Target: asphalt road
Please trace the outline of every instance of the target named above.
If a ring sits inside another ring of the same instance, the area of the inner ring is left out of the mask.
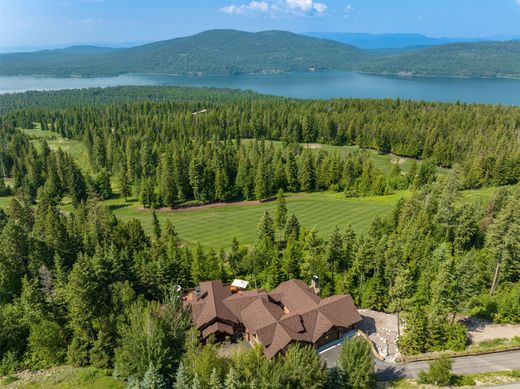
[[[453,374],[463,374],[502,371],[520,369],[520,350],[511,351],[482,355],[461,357],[453,358]],[[419,371],[428,369],[428,362],[413,362],[398,364],[394,364],[383,362],[376,360],[376,373],[379,381],[384,381],[399,378],[412,378],[416,377]],[[341,348],[341,344],[319,353],[322,360],[326,361],[328,367],[334,367]]]

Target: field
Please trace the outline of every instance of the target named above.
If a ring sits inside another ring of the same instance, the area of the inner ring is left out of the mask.
[[[162,223],[169,219],[182,240],[190,246],[199,242],[203,245],[217,248],[230,246],[232,240],[235,236],[241,244],[248,245],[254,243],[256,236],[256,228],[261,217],[267,209],[274,218],[275,206],[275,201],[253,205],[229,204],[219,207],[202,208],[186,210],[164,210],[157,211],[157,216]],[[342,193],[326,193],[301,193],[288,195],[287,204],[289,215],[293,213],[297,216],[302,226],[307,229],[318,228],[323,237],[328,237],[336,225],[342,229],[350,224],[356,232],[366,232],[374,216],[378,215],[383,216],[389,214],[400,197],[408,195],[408,192],[402,192],[388,196],[379,196],[360,198],[345,198]],[[152,210],[142,210],[141,204],[131,199],[126,203],[119,198],[106,201],[106,205],[111,209],[117,217],[123,220],[137,219],[141,221],[145,230],[149,235],[152,231]],[[72,210],[70,204],[64,206],[65,211]]]
[[[35,124],[36,129],[21,129],[35,143],[36,147],[40,146],[38,140],[45,139],[52,150],[57,150],[59,149],[70,154],[82,170],[86,171],[90,171],[90,164],[86,147],[82,142],[63,138],[60,134],[50,131],[41,130],[39,124]]]

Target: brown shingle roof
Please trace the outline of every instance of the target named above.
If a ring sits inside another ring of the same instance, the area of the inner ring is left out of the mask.
[[[231,295],[231,291],[218,280],[219,281],[209,281],[200,283],[200,297],[197,301],[195,298],[190,301],[192,308],[192,318],[195,325],[199,330],[211,322],[218,319],[231,322],[238,324],[238,318],[224,305],[223,300]]]
[[[219,322],[215,322],[207,327],[202,331],[202,335],[204,339],[205,338],[212,334],[217,332],[226,333],[233,336],[234,332],[233,327],[227,324]]]
[[[333,296],[322,299],[309,287],[302,280],[290,280],[279,285],[274,291],[268,294],[264,289],[239,292],[233,295],[228,287],[222,285],[221,281],[204,282],[200,284],[201,296],[200,300],[192,299],[186,302],[192,305],[192,313],[194,324],[201,330],[204,338],[215,332],[221,332],[233,334],[233,326],[221,322],[242,323],[250,334],[254,334],[263,345],[266,356],[270,357],[281,351],[293,341],[315,343],[324,335],[335,327],[342,327],[347,328],[362,320],[350,296],[344,295]]]
[[[316,305],[320,302],[321,298],[313,292],[314,291],[301,280],[294,279],[281,283],[271,294],[272,298],[276,297],[289,311],[297,310],[306,307],[312,307]]]

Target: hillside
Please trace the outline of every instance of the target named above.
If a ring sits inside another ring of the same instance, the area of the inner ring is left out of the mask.
[[[395,49],[415,47],[441,45],[459,42],[475,42],[483,40],[478,38],[436,38],[427,36],[422,34],[412,33],[391,33],[381,34],[359,33],[323,32],[307,32],[306,36],[332,40],[352,45],[364,49]]]
[[[503,42],[457,43],[431,47],[415,51],[406,52],[394,55],[385,55],[374,57],[362,65],[358,70],[380,74],[400,74],[434,76],[467,77],[499,77],[514,78],[520,76],[520,41]]]
[[[32,53],[0,54],[0,71],[3,76],[21,75],[84,76],[116,75],[126,73],[185,74],[224,74],[302,72],[308,71],[347,70],[383,74],[395,74],[460,77],[520,77],[520,41],[496,42],[457,43],[421,48],[365,50],[332,40],[310,37],[282,31],[269,31],[254,33],[231,30],[211,30],[191,36],[158,42],[125,49],[114,49],[90,46],[78,46],[57,50],[48,50]],[[408,35],[398,38],[419,43],[424,42],[420,36]],[[391,33],[387,38],[391,41],[397,38]]]
[[[111,75],[132,72],[179,74],[207,73],[212,74],[258,73],[339,69],[350,69],[369,56],[358,48],[332,41],[307,37],[283,31],[269,31],[257,33],[251,33],[232,30],[211,30],[196,35],[153,43],[115,52],[89,54],[85,52],[68,54],[61,51],[48,51],[26,54],[5,54],[0,56],[2,75],[24,75],[33,74],[70,76],[75,75],[87,76],[98,75]]]

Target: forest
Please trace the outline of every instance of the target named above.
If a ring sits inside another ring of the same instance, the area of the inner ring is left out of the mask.
[[[9,206],[0,211],[0,328],[0,373],[7,374],[24,368],[39,369],[64,364],[102,368],[132,387],[287,388],[368,388],[374,385],[372,356],[365,342],[348,342],[335,369],[326,369],[312,349],[296,346],[274,360],[266,360],[258,347],[237,356],[223,356],[216,343],[201,344],[180,304],[176,287],[188,288],[203,280],[244,278],[270,290],[280,282],[295,277],[306,281],[318,274],[323,297],[338,293],[350,293],[358,306],[398,314],[405,330],[398,343],[403,353],[411,355],[440,350],[463,350],[467,344],[467,328],[456,320],[457,313],[501,323],[520,323],[520,149],[519,145],[520,109],[512,107],[430,103],[394,100],[352,100],[308,101],[211,90],[124,87],[60,92],[37,92],[0,96],[3,109],[0,124],[1,195],[10,197]],[[119,221],[102,201],[117,194],[121,197],[136,193],[145,207],[179,207],[188,204],[237,199],[275,199],[275,212],[265,212],[258,222],[256,242],[249,247],[232,238],[230,250],[183,244],[172,223],[161,223],[153,212],[153,233],[147,236],[139,220]],[[367,233],[355,233],[349,226],[348,215],[329,237],[303,226],[284,200],[287,192],[335,191],[349,197],[391,193],[398,189],[411,193],[400,201],[389,216],[374,218]],[[69,153],[51,148],[44,140],[31,140],[22,129],[37,127],[83,143],[88,151],[88,164],[82,166]],[[418,159],[406,174],[397,165],[388,173],[376,168],[367,156],[368,148]],[[358,145],[359,151],[343,155],[322,151],[312,153],[301,144],[313,143]],[[466,188],[494,187],[486,201],[472,201],[463,196]],[[61,205],[66,198],[73,203],[72,211],[63,211]],[[438,167],[449,168],[449,174],[438,174]],[[281,140],[279,149],[268,141]]]
[[[42,75],[64,77],[84,77],[117,75],[127,73],[179,74],[189,75],[210,74],[232,75],[241,74],[272,74],[290,72],[328,71],[332,70],[357,71],[381,74],[403,74],[421,76],[479,78],[518,78],[520,74],[520,41],[496,42],[456,43],[424,48],[420,45],[405,52],[389,52],[365,50],[351,45],[327,39],[320,39],[284,31],[266,31],[254,33],[234,30],[209,30],[191,36],[156,42],[130,48],[119,49],[73,46],[65,49],[45,50],[29,53],[18,53],[0,54],[2,76],[29,75]]]

